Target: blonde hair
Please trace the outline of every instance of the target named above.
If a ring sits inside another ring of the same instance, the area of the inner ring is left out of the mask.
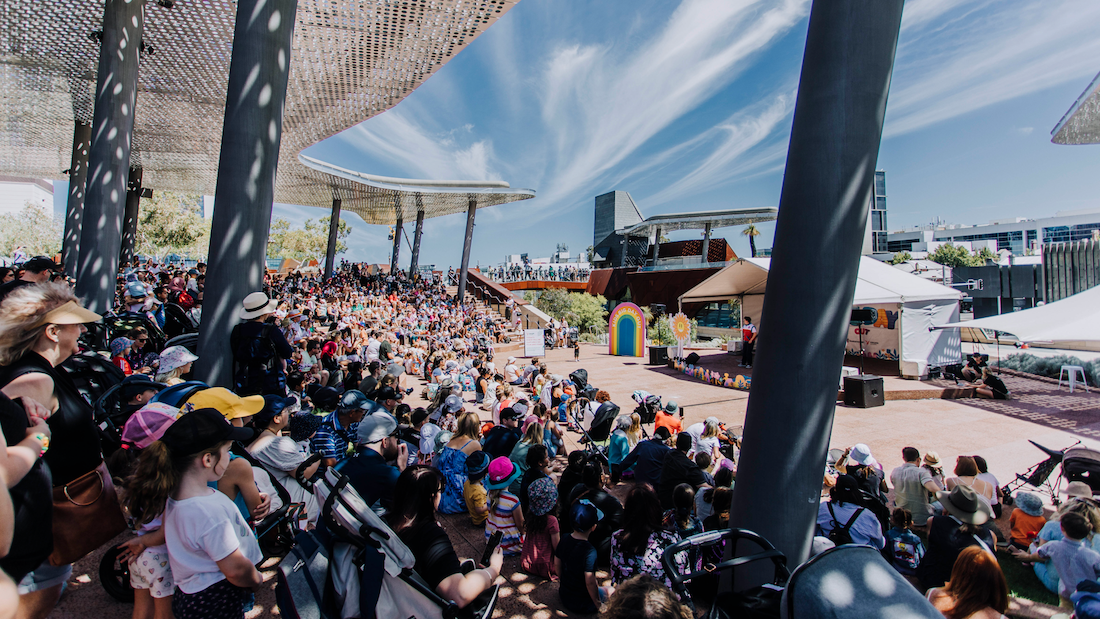
[[[0,365],[8,366],[19,360],[26,352],[30,351],[50,324],[42,321],[49,312],[69,302],[78,300],[69,287],[63,283],[42,283],[17,287],[0,304],[0,314],[5,318],[0,324]]]
[[[534,445],[535,444],[542,445],[544,440],[544,426],[538,421],[532,421],[528,426],[523,436],[523,442]]]
[[[480,426],[480,419],[476,413],[468,412],[459,417],[456,426],[455,436],[465,436],[473,439],[477,439],[481,437]]]
[[[715,422],[706,422],[705,425],[704,431],[702,435],[702,438],[714,437],[718,435],[719,428],[719,424]]]

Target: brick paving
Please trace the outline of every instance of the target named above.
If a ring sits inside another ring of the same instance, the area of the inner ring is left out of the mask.
[[[1072,394],[1066,386],[1059,387],[1055,381],[1015,372],[1005,372],[999,375],[1011,393],[1011,400],[992,400],[976,398],[959,400],[961,404],[1020,419],[1041,425],[1100,440],[1100,393],[1094,390],[1090,393],[1079,387]],[[943,386],[953,385],[953,381],[932,381]]]

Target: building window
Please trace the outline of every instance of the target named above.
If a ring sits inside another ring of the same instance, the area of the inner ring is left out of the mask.
[[[877,232],[886,231],[887,226],[886,217],[886,211],[875,210],[871,212],[872,220],[872,230]]]
[[[875,192],[876,196],[886,196],[885,181],[885,172],[875,172]]]
[[[736,328],[738,323],[736,315],[737,312],[736,307],[727,302],[710,303],[697,314],[695,318],[699,327],[722,328]]]
[[[990,240],[996,241],[998,250],[1002,249],[1006,249],[1010,251],[1015,255],[1023,255],[1025,247],[1023,230],[1004,232],[954,236],[947,240],[959,242]]]
[[[1063,226],[1045,227],[1043,230],[1043,237],[1044,243],[1065,242],[1089,239],[1092,238],[1092,230],[1100,230],[1100,223],[1090,223],[1088,224],[1080,224],[1072,226]]]
[[[896,240],[896,241],[887,241],[887,251],[895,253],[900,252],[911,252],[915,241],[911,240]]]

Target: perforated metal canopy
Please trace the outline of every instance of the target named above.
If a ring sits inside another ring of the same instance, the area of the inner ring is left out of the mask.
[[[300,154],[298,159],[309,171],[309,182],[319,186],[329,185],[333,197],[341,199],[341,209],[355,212],[369,224],[394,224],[399,216],[407,222],[416,220],[418,210],[423,210],[426,218],[465,212],[471,199],[476,201],[476,207],[480,208],[533,198],[536,191],[528,189],[512,189],[505,181],[459,181],[406,179],[377,176],[350,170]]]
[[[302,166],[296,157],[303,149],[394,106],[520,0],[298,0],[275,199],[287,203],[329,208],[333,197],[330,182],[318,183],[318,173]],[[143,184],[149,188],[214,194],[236,6],[232,0],[178,0],[171,9],[148,2],[143,42],[147,45],[140,66],[131,164],[143,167]],[[70,165],[74,120],[92,122],[98,51],[92,32],[100,28],[104,7],[103,0],[0,0],[0,174],[59,179]]]
[[[702,229],[709,225],[713,228],[717,228],[776,220],[778,211],[777,207],[758,207],[752,208],[731,209],[655,215],[617,232],[625,236],[650,236],[657,228],[663,233],[677,230]]]
[[[1100,144],[1100,74],[1098,74],[1070,109],[1066,113],[1052,132],[1052,143],[1070,145],[1095,144]]]

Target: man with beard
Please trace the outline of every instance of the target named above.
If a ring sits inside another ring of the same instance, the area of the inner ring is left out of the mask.
[[[379,502],[388,509],[392,503],[395,484],[400,473],[405,469],[408,459],[407,447],[397,436],[398,424],[392,416],[382,411],[365,416],[358,426],[356,446],[356,453],[335,468],[349,478],[349,482],[369,505]],[[396,466],[390,466],[387,462],[396,461]]]

